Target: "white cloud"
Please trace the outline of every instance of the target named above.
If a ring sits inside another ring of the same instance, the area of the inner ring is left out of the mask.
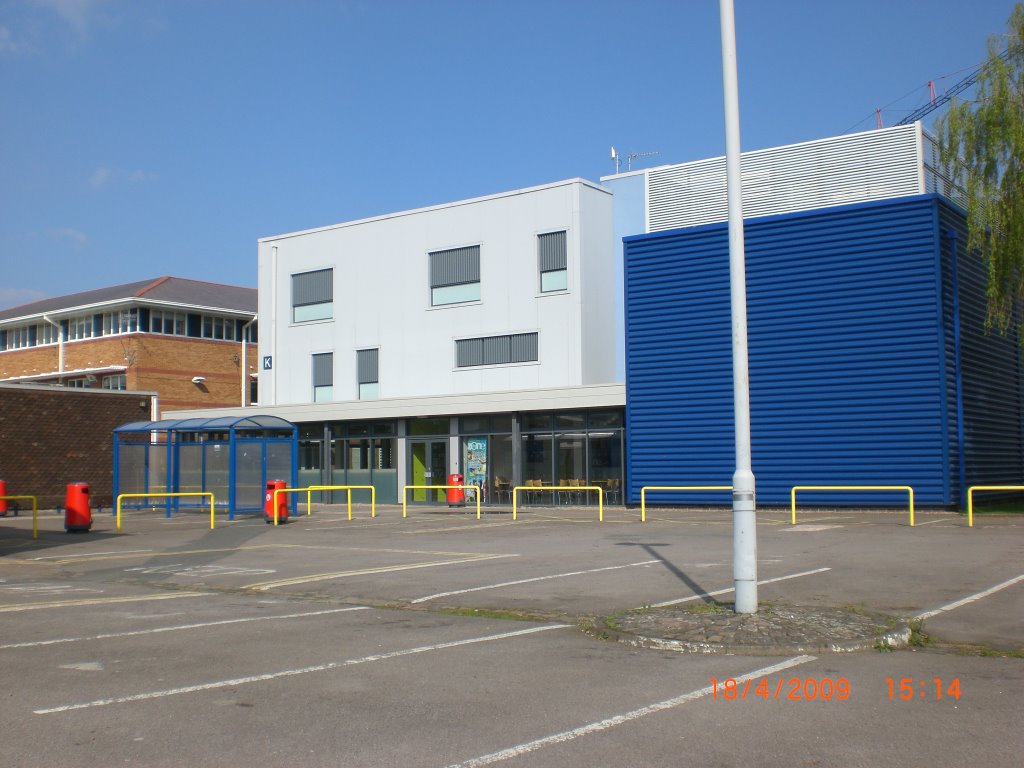
[[[70,242],[77,246],[83,246],[88,243],[88,235],[79,230],[68,227],[64,227],[50,231],[50,235],[56,239]]]
[[[0,308],[9,308],[33,302],[46,297],[46,295],[36,290],[25,288],[0,288]]]
[[[105,0],[34,0],[35,5],[55,12],[59,18],[69,26],[80,40],[88,39],[90,29],[95,19],[96,10],[107,1]]]
[[[0,52],[7,52],[14,53],[18,51],[19,45],[15,42],[9,29],[4,26],[0,26]]]
[[[112,169],[105,167],[99,167],[94,172],[90,178],[89,185],[95,189],[100,189],[106,186],[110,181],[114,173]]]
[[[97,190],[105,188],[114,183],[120,183],[137,184],[150,180],[153,176],[140,169],[130,171],[104,166],[100,166],[95,169],[88,181],[90,187]]]

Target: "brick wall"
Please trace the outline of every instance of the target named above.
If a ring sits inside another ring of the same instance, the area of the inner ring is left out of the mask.
[[[93,505],[111,506],[113,471],[113,429],[126,423],[150,419],[151,394],[70,389],[44,386],[0,384],[0,478],[6,481],[8,495],[36,495],[42,510],[63,504],[67,483],[88,482]],[[19,504],[23,509],[30,506],[28,502]]]
[[[174,410],[241,406],[241,343],[165,336],[139,335],[136,339],[135,365],[128,370],[128,389],[152,390],[159,393],[161,410]],[[247,355],[247,367],[250,374],[257,371],[258,354],[256,345],[249,344]],[[206,379],[199,384],[193,384],[192,379],[197,375]]]
[[[161,409],[187,409],[241,406],[242,345],[238,342],[136,333],[104,338],[65,342],[64,371],[96,369],[112,366],[126,366],[128,390],[156,391],[159,396]],[[0,352],[0,378],[46,374],[58,371],[58,347],[52,346]],[[256,344],[248,344],[247,365],[248,373],[257,372],[258,352]],[[191,379],[199,375],[206,380],[197,385]],[[101,386],[98,376],[94,388]]]

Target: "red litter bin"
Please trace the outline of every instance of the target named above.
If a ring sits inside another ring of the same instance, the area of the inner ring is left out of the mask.
[[[65,532],[87,532],[91,529],[92,519],[89,494],[91,489],[87,483],[82,482],[68,484],[66,489],[65,508]]]
[[[264,510],[265,522],[269,524],[274,522],[274,502],[275,490],[287,488],[286,482],[282,480],[267,480],[266,486]],[[287,494],[276,494],[277,498],[277,520],[278,524],[284,524],[288,522],[288,513]]]
[[[0,499],[0,517],[6,516],[8,509],[8,503],[5,499]],[[7,496],[7,490],[6,481],[0,479],[0,497]]]
[[[465,506],[465,490],[462,488],[453,488],[451,487],[447,489],[447,498],[449,507],[458,507]],[[449,474],[447,478],[447,486],[462,486],[464,483],[464,477],[460,474]]]

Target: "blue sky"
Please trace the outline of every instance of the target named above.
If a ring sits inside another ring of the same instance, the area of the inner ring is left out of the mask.
[[[504,0],[0,0],[0,307],[165,274],[251,286],[256,282],[256,241],[260,237],[575,177],[595,180],[615,169],[608,152],[659,152],[633,168],[724,155],[718,0]],[[756,149],[873,128],[878,107],[887,126],[927,101],[927,81],[950,88],[984,59],[988,35],[1004,33],[1011,0],[736,0],[742,147]]]

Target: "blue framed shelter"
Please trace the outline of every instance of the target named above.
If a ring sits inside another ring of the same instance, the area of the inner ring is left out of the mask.
[[[197,418],[134,422],[117,427],[113,433],[113,486],[115,499],[120,493],[143,493],[214,492],[218,508],[228,511],[230,520],[238,513],[262,512],[267,480],[285,480],[289,487],[296,487],[298,476],[298,427],[292,423],[276,416],[254,415],[242,417]],[[202,507],[202,498],[173,497],[173,507]],[[135,506],[151,506],[151,500],[134,498]],[[165,499],[168,516],[172,508],[172,498]],[[293,511],[296,503],[294,494],[289,496]]]

